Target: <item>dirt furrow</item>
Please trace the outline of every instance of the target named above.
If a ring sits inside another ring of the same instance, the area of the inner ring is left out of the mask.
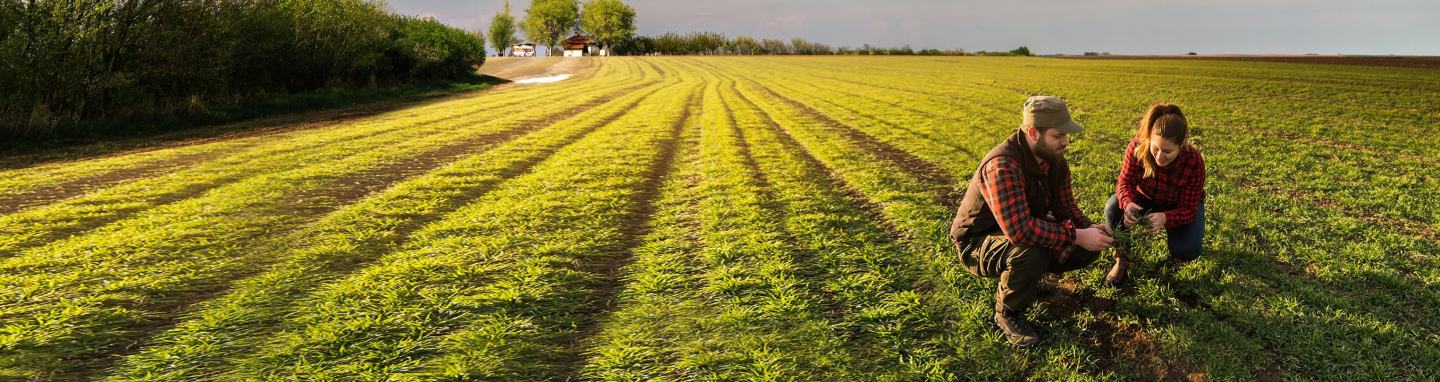
[[[752,82],[753,87],[770,97],[821,123],[827,129],[841,134],[850,141],[882,159],[893,164],[895,168],[919,180],[935,190],[935,199],[938,204],[949,207],[958,206],[960,198],[959,183],[944,169],[911,153],[884,142],[864,132],[848,126],[804,104],[779,94],[767,87],[758,83]]]
[[[624,285],[622,270],[633,261],[631,253],[645,243],[644,239],[651,230],[649,224],[658,207],[657,203],[665,178],[676,167],[676,159],[682,133],[698,108],[701,95],[698,91],[692,94],[680,119],[673,124],[668,138],[659,148],[659,157],[652,164],[647,177],[632,205],[633,210],[626,219],[621,228],[624,236],[614,254],[602,259],[587,272],[604,275],[601,283],[594,290],[595,302],[587,311],[576,314],[591,318],[578,328],[570,343],[565,347],[573,352],[557,367],[561,380],[574,380],[587,359],[577,350],[586,348],[587,342],[601,331],[601,317],[609,315],[617,306],[616,298]]]
[[[296,213],[298,219],[307,220],[326,214],[401,181],[431,171],[462,157],[482,153],[500,144],[574,116],[609,100],[613,97],[601,97],[594,100],[514,129],[476,136],[377,167],[349,177],[330,182],[344,187],[321,188],[290,197],[287,204],[299,206]],[[122,329],[128,335],[113,347],[97,353],[101,359],[96,362],[86,362],[96,366],[89,373],[111,366],[116,361],[140,350],[144,339],[172,327],[179,322],[180,315],[195,304],[217,297],[229,289],[230,282],[257,274],[276,259],[268,259],[263,252],[244,256],[248,265],[244,271],[229,275],[226,279],[208,282],[208,287],[179,296],[170,296],[165,303],[134,308],[158,312],[156,320]],[[586,130],[592,131],[607,124],[623,114],[619,113]],[[540,160],[523,166],[520,173],[534,165]],[[274,233],[272,239],[284,236],[284,232]]]

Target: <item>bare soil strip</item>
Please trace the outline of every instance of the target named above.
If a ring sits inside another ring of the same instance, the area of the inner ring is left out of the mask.
[[[211,160],[241,148],[237,147],[232,149],[183,155],[132,168],[118,170],[91,177],[79,178],[56,184],[39,187],[14,194],[0,195],[0,215],[12,213],[28,208],[74,197],[91,191],[116,185],[130,180],[153,177],[196,163]]]
[[[17,150],[0,154],[0,170],[26,168],[44,164],[61,163],[107,157],[121,156],[170,148],[217,142],[249,137],[264,136],[296,131],[331,127],[394,111],[486,95],[491,90],[478,90],[439,96],[410,98],[381,101],[346,107],[273,116],[144,137],[81,144],[64,148],[39,148],[32,150]]]
[[[870,220],[885,228],[893,236],[899,238],[911,236],[908,232],[896,225],[884,216],[883,207],[866,197],[832,168],[825,164],[812,152],[802,144],[786,129],[775,122],[774,116],[759,106],[751,99],[742,93],[736,92],[740,95],[739,99],[745,102],[747,106],[766,116],[766,127],[775,132],[787,149],[802,153],[801,157],[813,167],[825,172],[833,182],[836,189],[841,191],[853,202],[864,211]]]
[[[526,79],[567,75],[574,79],[585,78],[591,76],[597,68],[597,62],[601,58],[593,57],[499,57],[488,59],[485,65],[480,68],[479,73],[499,78],[507,82],[494,88],[501,89],[525,85],[513,83]]]
[[[333,127],[387,112],[434,103],[473,97],[484,92],[470,92],[419,102],[389,101],[343,109],[297,114],[231,124],[209,129],[183,132],[150,138],[99,144],[89,148],[83,147],[73,150],[52,150],[45,154],[22,154],[0,159],[0,169],[29,167],[42,164],[61,163],[129,155],[178,147],[198,145],[244,138],[273,135],[295,131]],[[128,181],[158,176],[172,170],[186,168],[266,143],[263,139],[251,143],[227,147],[209,152],[183,155],[136,167],[88,176],[8,195],[0,195],[0,214],[8,214],[31,207],[71,198]],[[344,142],[385,133],[389,130],[335,140],[327,143]]]
[[[314,217],[328,213],[405,179],[431,171],[462,157],[479,154],[497,145],[571,117],[608,101],[614,97],[601,97],[594,100],[521,127],[502,132],[478,136],[379,167],[333,183],[350,186],[322,188],[295,197],[290,203],[301,205],[299,216]],[[161,313],[162,318],[126,329],[127,336],[114,347],[97,353],[97,359],[89,363],[95,366],[86,372],[92,372],[111,366],[117,361],[140,350],[145,338],[172,327],[179,322],[180,314],[195,304],[218,296],[228,290],[230,281],[252,276],[263,270],[267,259],[256,259],[246,263],[255,265],[243,272],[234,274],[206,289],[175,300],[181,302],[143,308]],[[587,130],[586,134],[607,124],[624,113],[617,113]],[[526,164],[519,173],[523,173],[541,160]],[[635,90],[630,88],[615,94]],[[437,219],[444,215],[438,215],[430,218]]]
[[[929,133],[915,130],[888,120],[867,115],[853,107],[836,102],[822,101],[830,103],[853,114],[849,119],[864,118],[882,125],[891,130],[902,131],[909,135],[923,138],[931,143],[945,146],[977,160],[982,157],[968,148],[947,143],[935,138]],[[856,97],[865,98],[903,110],[944,120],[952,120],[954,119],[926,111],[922,111],[899,103],[875,99],[858,94],[846,93]],[[775,87],[789,88],[776,82]],[[964,131],[973,131],[967,129]]]
[[[562,380],[575,380],[586,359],[579,350],[602,329],[600,317],[608,316],[618,307],[616,299],[624,285],[623,269],[633,261],[633,251],[644,244],[644,239],[651,231],[649,223],[657,209],[664,180],[676,166],[676,158],[683,130],[697,111],[703,92],[696,91],[686,103],[686,109],[681,118],[672,125],[669,137],[659,148],[659,156],[652,164],[646,180],[641,187],[632,206],[633,210],[623,224],[622,231],[624,235],[613,254],[602,257],[590,272],[604,275],[601,282],[593,292],[595,304],[586,311],[576,313],[581,316],[590,318],[579,328],[566,348],[574,351],[557,367]]]
[[[639,87],[630,87],[611,93],[596,100],[561,112],[521,128],[451,144],[362,173],[337,182],[351,186],[318,189],[293,199],[297,206],[319,208],[316,213],[323,213],[332,209],[333,201],[351,201],[383,189],[398,180],[429,171],[457,157],[496,142],[504,142],[537,129],[574,116],[599,104],[629,92],[634,91]],[[30,244],[15,248],[15,252],[30,246],[64,239],[132,216],[145,210],[144,207],[116,212],[106,216],[90,217],[81,224],[29,241]],[[212,189],[223,186],[225,182],[215,182],[157,198],[151,205],[159,206],[201,195]],[[341,141],[360,139],[366,136],[347,138]]]
[[[755,87],[769,96],[820,122],[830,130],[838,132],[867,151],[877,155],[882,159],[894,164],[895,168],[937,189],[935,198],[938,204],[951,207],[958,206],[960,194],[957,190],[958,182],[944,169],[913,154],[879,140],[868,134],[845,125],[800,102],[787,98],[760,84],[751,82]]]

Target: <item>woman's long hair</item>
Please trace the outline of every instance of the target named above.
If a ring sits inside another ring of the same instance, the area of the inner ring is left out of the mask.
[[[1157,165],[1151,152],[1151,136],[1155,134],[1180,146],[1182,150],[1189,149],[1188,142],[1189,135],[1187,122],[1179,106],[1171,104],[1159,103],[1151,106],[1141,121],[1135,137],[1137,141],[1136,149],[1132,154],[1139,160],[1144,168],[1144,177],[1148,178],[1154,176]]]

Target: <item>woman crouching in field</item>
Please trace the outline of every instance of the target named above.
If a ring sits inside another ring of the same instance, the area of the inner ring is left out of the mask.
[[[1201,255],[1204,224],[1204,197],[1205,169],[1203,156],[1189,141],[1189,131],[1186,119],[1178,106],[1169,104],[1155,104],[1150,107],[1141,121],[1136,135],[1125,151],[1122,168],[1116,186],[1116,194],[1111,196],[1106,205],[1104,214],[1109,225],[1118,229],[1132,229],[1136,226],[1156,231],[1164,229],[1172,261],[1178,266]],[[1124,282],[1130,265],[1128,246],[1117,245],[1114,252],[1115,264],[1104,280],[1109,284],[1116,285]]]

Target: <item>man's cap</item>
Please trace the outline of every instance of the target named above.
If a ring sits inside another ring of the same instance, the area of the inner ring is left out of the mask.
[[[1071,119],[1067,106],[1063,100],[1050,96],[1032,96],[1027,99],[1024,105],[1022,113],[1024,124],[1031,125],[1042,128],[1055,128],[1064,133],[1076,133],[1083,130],[1083,126],[1077,123]]]

